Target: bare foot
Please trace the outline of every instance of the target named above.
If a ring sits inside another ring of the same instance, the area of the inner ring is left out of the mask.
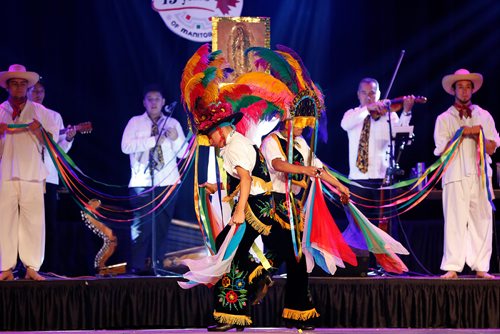
[[[486,272],[482,271],[478,271],[476,273],[476,277],[478,278],[489,279],[493,279],[496,278],[492,275]]]
[[[14,280],[14,277],[11,269],[8,270],[0,272],[0,281],[7,281]]]
[[[446,279],[457,279],[458,277],[457,273],[454,271],[448,271],[448,272],[440,276],[441,278]]]
[[[37,281],[41,281],[46,279],[31,267],[27,267],[26,272],[25,279],[29,279]]]

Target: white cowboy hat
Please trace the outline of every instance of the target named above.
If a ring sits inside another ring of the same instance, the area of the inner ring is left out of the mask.
[[[451,95],[455,95],[455,90],[454,92],[453,84],[458,81],[465,80],[471,81],[473,84],[473,89],[472,94],[479,90],[483,82],[483,78],[481,74],[477,73],[471,73],[465,69],[458,69],[455,73],[450,75],[446,75],[442,80],[442,85],[445,91]]]
[[[27,72],[25,66],[17,64],[14,64],[9,67],[8,71],[0,72],[0,86],[7,89],[7,80],[15,78],[20,79],[24,79],[28,81],[28,88],[35,85],[39,79],[39,75],[34,72]]]

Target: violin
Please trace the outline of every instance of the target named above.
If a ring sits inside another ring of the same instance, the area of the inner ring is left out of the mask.
[[[403,106],[404,100],[404,96],[400,97],[388,100],[390,101],[390,109],[392,112],[396,112],[400,110]],[[421,104],[425,104],[427,102],[427,98],[423,96],[416,96],[414,102],[415,103]]]

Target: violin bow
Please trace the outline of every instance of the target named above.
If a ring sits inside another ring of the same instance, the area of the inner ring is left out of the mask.
[[[390,150],[389,155],[390,163],[389,167],[390,171],[386,173],[385,179],[384,179],[383,183],[387,185],[391,183],[393,177],[392,172],[393,174],[395,166],[394,155],[394,147],[392,139],[393,134],[392,131],[392,124],[391,119],[390,110],[389,108],[389,113],[388,122],[389,126]],[[395,69],[388,88],[385,93],[384,100],[388,100],[387,99],[391,90],[397,74],[402,61],[405,54],[405,50],[401,50],[400,56]],[[383,190],[381,190],[381,199],[383,202],[384,195]],[[383,210],[381,207],[381,215],[383,215]],[[390,108],[390,104],[386,107]]]
[[[401,50],[400,58],[399,59],[392,77],[388,88],[386,91],[384,98],[385,101],[388,98],[390,90],[391,90],[400,66],[402,62],[403,58],[405,54],[405,50]]]

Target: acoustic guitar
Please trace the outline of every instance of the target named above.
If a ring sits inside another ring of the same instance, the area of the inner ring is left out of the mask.
[[[71,129],[75,129],[78,133],[85,134],[91,133],[93,129],[92,127],[92,123],[90,122],[82,122],[84,123],[80,123],[74,126],[69,127],[62,129],[59,131],[59,135],[63,135],[64,134]]]

